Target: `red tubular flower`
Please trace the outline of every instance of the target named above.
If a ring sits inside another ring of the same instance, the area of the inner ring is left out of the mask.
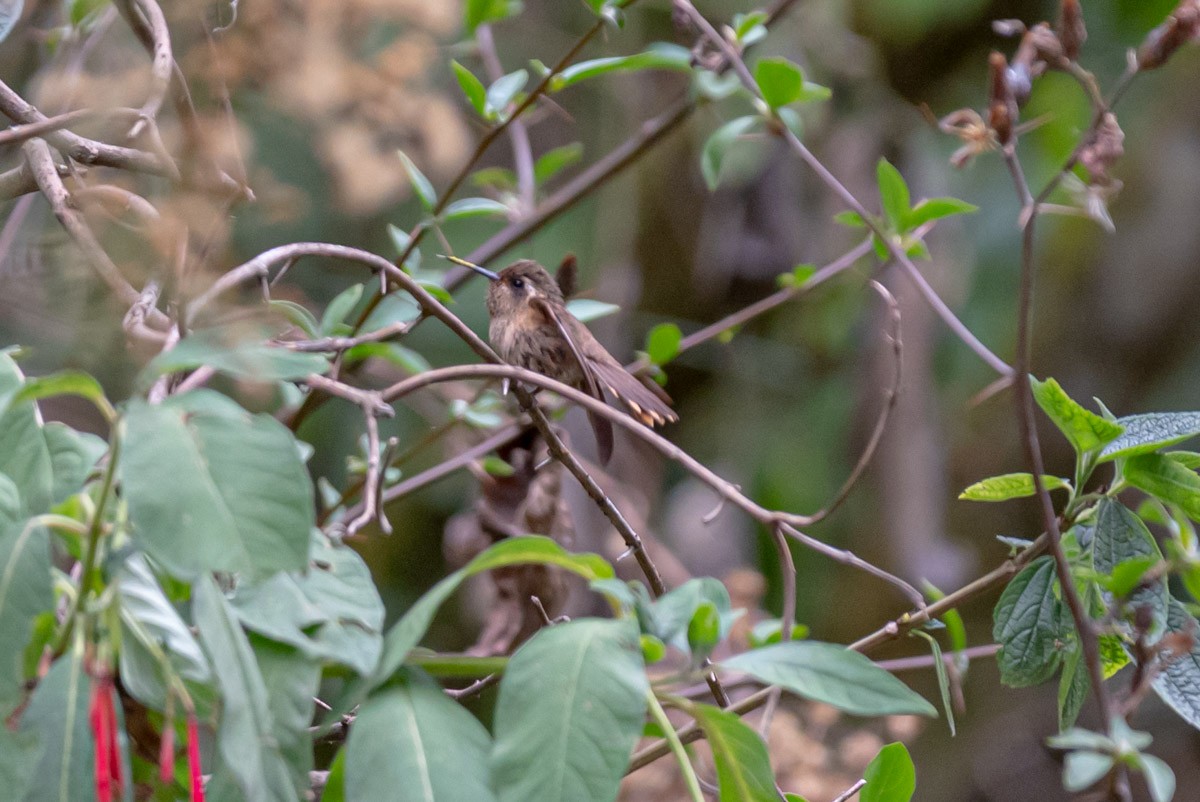
[[[89,707],[89,725],[92,731],[94,748],[94,786],[97,802],[111,802],[122,795],[121,759],[117,728],[117,720],[113,696],[113,684],[111,676],[103,673],[93,677]]]
[[[202,776],[198,731],[198,723],[194,713],[189,713],[187,721],[187,744],[191,791],[191,802],[205,802],[202,780]]]
[[[104,697],[108,695],[106,684],[101,678],[93,678],[89,708],[89,724],[93,735],[94,751],[94,788],[97,802],[112,802],[112,788],[108,756],[110,728],[108,722],[107,706],[104,702]]]
[[[159,764],[159,774],[161,782],[165,784],[171,784],[174,780],[175,758],[175,731],[173,722],[169,717],[164,723],[160,741]]]

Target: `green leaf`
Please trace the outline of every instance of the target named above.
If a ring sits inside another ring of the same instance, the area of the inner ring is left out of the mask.
[[[717,641],[724,639],[732,625],[734,616],[728,591],[722,582],[711,577],[698,577],[687,581],[662,596],[651,604],[645,612],[648,617],[647,628],[657,637],[683,651],[689,648],[689,628],[699,609],[707,604],[717,615],[719,629],[715,636]]]
[[[978,211],[978,207],[974,205],[952,197],[943,197],[921,200],[906,216],[904,230],[911,231],[930,221],[960,214],[971,213]]]
[[[1070,442],[1078,454],[1083,454],[1096,450],[1118,438],[1124,430],[1122,425],[1108,420],[1084,408],[1069,397],[1056,380],[1050,378],[1043,382],[1031,377],[1032,393],[1039,406]]]
[[[1049,678],[1060,664],[1063,654],[1059,644],[1069,636],[1072,625],[1062,604],[1055,594],[1056,573],[1053,559],[1044,555],[1030,563],[1007,585],[995,607],[993,636],[1002,646],[997,658],[1002,682],[1013,687],[1035,685]]]
[[[513,466],[499,457],[494,455],[488,455],[482,462],[483,469],[490,475],[500,477],[505,477],[512,476],[515,472]]]
[[[608,57],[579,62],[568,67],[551,81],[551,91],[556,92],[588,79],[612,73],[657,69],[687,72],[691,70],[691,52],[686,48],[675,44],[659,42],[653,44],[644,52],[627,56]]]
[[[494,786],[501,801],[552,800],[610,802],[615,798],[632,749],[641,732],[648,688],[636,626],[631,621],[583,619],[541,629],[514,654],[500,683],[494,718],[495,743],[490,764]]]
[[[758,648],[770,644],[779,643],[784,640],[782,623],[781,619],[773,618],[759,621],[754,624],[748,638],[751,648]],[[802,640],[808,637],[810,630],[808,626],[801,624],[794,624],[788,640]]]
[[[291,432],[267,414],[251,415],[238,408],[235,414],[187,410],[184,405],[208,400],[232,403],[215,393],[193,392],[156,407],[140,401],[131,402],[124,417],[124,453],[117,467],[123,493],[128,505],[134,540],[174,575],[186,579],[207,571],[225,571],[264,575],[279,570],[300,570],[307,566],[310,531],[315,521],[312,485]]]
[[[486,90],[483,84],[471,71],[455,60],[451,60],[451,66],[462,92],[476,112],[481,116],[486,116]]]
[[[745,14],[735,14],[731,20],[736,40],[744,46],[749,46],[764,38],[767,32],[764,24],[769,17],[765,11],[756,11]]]
[[[478,25],[505,19],[520,14],[524,5],[518,0],[467,0],[465,11],[465,21],[468,32],[474,32]]]
[[[480,217],[506,217],[509,213],[509,207],[499,201],[482,197],[460,199],[449,204],[442,215],[446,221]]]
[[[721,168],[729,147],[758,123],[759,117],[752,115],[747,115],[727,122],[713,132],[704,145],[701,156],[701,169],[709,190],[715,190],[719,183]]]
[[[1134,415],[1116,419],[1116,423],[1124,427],[1123,433],[1105,446],[1100,456],[1101,462],[1146,453],[1151,453],[1160,449],[1189,439],[1200,434],[1200,412],[1169,412]]]
[[[946,717],[948,726],[952,737],[956,736],[956,724],[954,715],[948,674],[940,645],[934,636],[921,630],[912,630],[912,635],[922,638],[928,642],[934,662],[935,673],[937,678],[941,697],[943,711]]]
[[[334,297],[326,307],[321,319],[320,330],[325,335],[334,335],[360,301],[364,290],[364,284],[353,284]]]
[[[868,766],[864,773],[865,785],[859,795],[860,802],[910,802],[915,792],[916,782],[915,767],[905,746],[899,742],[885,745]]]
[[[35,401],[45,398],[63,395],[73,395],[82,397],[93,403],[101,412],[108,421],[115,420],[116,413],[98,381],[87,373],[73,370],[67,370],[46,376],[27,379],[20,391],[15,394],[11,403],[17,404],[26,401]]]
[[[486,93],[486,109],[490,115],[501,116],[516,96],[525,86],[528,80],[528,72],[521,68],[498,79],[489,86]]]
[[[573,314],[580,322],[590,322],[616,313],[620,311],[619,305],[588,299],[572,299],[567,302],[567,310]]]
[[[766,683],[778,685],[791,692],[812,700],[823,702],[854,715],[871,716],[898,714],[915,714],[936,717],[936,709],[902,682],[864,656],[839,645],[812,641],[780,643],[745,652],[721,662],[721,666],[728,670],[745,672]]]
[[[1124,467],[1124,478],[1131,484],[1165,502],[1176,505],[1194,520],[1200,520],[1200,476],[1174,460],[1160,454],[1142,454],[1127,458]]]
[[[1098,504],[1093,549],[1093,565],[1097,572],[1117,578],[1117,572],[1132,561],[1148,559],[1151,566],[1161,560],[1161,554],[1152,536],[1140,518],[1118,501],[1104,497]],[[1137,588],[1129,601],[1132,609],[1149,604],[1154,612],[1155,625],[1152,630],[1156,636],[1166,624],[1169,597],[1164,576],[1149,586]],[[1153,454],[1133,459],[1160,458]],[[1141,577],[1128,588],[1132,591]],[[1136,571],[1134,566],[1124,571]],[[1123,581],[1129,583],[1128,576]]]
[[[361,675],[368,675],[376,666],[382,649],[383,604],[367,567],[360,556],[348,546],[336,544],[316,530],[313,535],[312,564],[306,572],[275,575],[264,582],[239,586],[232,603],[240,619],[246,627],[261,635],[295,647],[304,655],[331,664],[347,665]]]
[[[24,650],[31,637],[36,617],[43,612],[54,608],[54,595],[52,591],[49,535],[46,529],[25,520],[0,523],[0,634],[0,643],[5,644],[0,656],[0,716],[6,717],[22,700],[24,688]]]
[[[582,158],[583,148],[582,143],[573,143],[550,150],[537,159],[534,166],[535,182],[539,185],[545,183],[565,168],[578,162]]]
[[[776,802],[779,798],[767,748],[757,732],[746,724],[735,714],[710,705],[697,704],[689,709],[702,729],[711,748],[718,779],[719,799],[743,802]]]
[[[273,733],[283,759],[290,771],[292,785],[298,798],[303,799],[311,787],[310,773],[313,769],[313,738],[309,728],[312,720],[313,700],[318,693],[320,669],[317,664],[295,649],[260,638],[252,638],[252,648],[268,694],[268,705],[274,724]]]
[[[427,211],[432,211],[437,201],[437,194],[429,180],[402,150],[398,150],[397,153],[408,175],[414,191],[421,203]]]
[[[847,210],[835,214],[833,219],[837,223],[852,228],[861,229],[867,226],[860,214],[851,210]]]
[[[680,328],[675,323],[663,323],[657,325],[648,333],[646,351],[652,363],[656,365],[664,365],[673,360],[679,352],[682,336]]]
[[[286,763],[280,751],[266,685],[248,640],[222,593],[211,576],[203,575],[192,585],[192,610],[201,641],[214,666],[222,703],[217,733],[217,747],[221,760],[221,769],[230,774],[246,800],[290,799],[296,795]]]
[[[93,802],[95,798],[94,744],[88,722],[91,682],[85,671],[83,648],[74,648],[53,663],[47,675],[40,680],[29,705],[20,718],[20,732],[27,738],[35,738],[43,745],[34,772],[37,782],[25,798],[26,802],[53,800],[57,802]],[[118,730],[121,743],[125,746],[124,730],[122,726]],[[119,712],[122,706],[116,701],[115,706]]]
[[[1188,451],[1171,451],[1163,453],[1165,456],[1177,462],[1184,467],[1190,470],[1195,470],[1200,469],[1200,453]]]
[[[412,241],[412,236],[406,231],[392,224],[388,224],[386,228],[398,256],[408,251],[409,255],[405,258],[403,266],[410,274],[418,270],[421,262],[421,252],[419,247],[414,247],[409,251],[409,246]],[[384,302],[398,295],[407,296],[407,293],[393,293],[384,298]],[[415,301],[411,301],[411,296],[408,296],[412,305],[416,306]],[[368,322],[374,319],[373,315]]]
[[[906,183],[900,172],[887,159],[880,159],[877,165],[877,178],[883,213],[890,229],[899,233],[905,230],[905,223],[910,211],[910,194]]]
[[[1059,684],[1057,704],[1058,714],[1058,724],[1060,732],[1069,729],[1074,725],[1091,690],[1091,684],[1086,663],[1082,658],[1082,650],[1078,646],[1066,656]]]
[[[492,740],[482,724],[420,671],[406,669],[385,689],[369,698],[359,710],[346,745],[345,798],[348,802],[386,800],[397,802],[435,802],[439,800],[467,800],[487,802],[496,798],[489,785],[487,762]]]
[[[759,60],[755,69],[754,78],[765,101],[773,110],[791,103],[799,99],[803,86],[803,76],[800,68],[785,58],[765,58]]]
[[[990,477],[967,487],[959,496],[960,500],[994,502],[1036,495],[1032,473],[1014,473]],[[1042,475],[1042,482],[1047,491],[1071,488],[1068,481],[1054,476]]]
[[[400,368],[411,375],[427,371],[432,368],[429,362],[420,352],[396,342],[368,342],[357,345],[347,350],[344,355],[344,364],[352,365],[372,357],[381,358]]]
[[[14,482],[22,503],[22,514],[33,515],[47,511],[51,503],[54,484],[53,466],[36,407],[30,402],[9,405],[6,401],[0,405],[4,410],[0,417],[0,474],[5,474]],[[10,399],[19,392],[23,382],[23,376],[11,357],[0,353],[0,399]]]
[[[1146,754],[1138,754],[1138,764],[1146,780],[1153,802],[1170,802],[1174,796],[1176,788],[1176,778],[1171,768],[1166,762],[1155,756]]]
[[[1167,629],[1173,633],[1186,633],[1192,644],[1190,651],[1179,659],[1166,663],[1161,672],[1154,680],[1152,687],[1160,698],[1194,728],[1200,729],[1200,640],[1194,639],[1194,634],[1200,630],[1200,625],[1183,604],[1172,598],[1169,603]]]
[[[716,606],[713,602],[706,600],[699,605],[690,622],[687,629],[687,640],[689,649],[698,663],[708,657],[719,642],[721,634],[720,615]]]
[[[323,374],[329,369],[329,360],[324,355],[297,352],[259,340],[246,340],[239,342],[226,342],[224,332],[214,330],[199,333],[182,340],[169,350],[161,353],[148,363],[138,376],[137,385],[146,389],[161,375],[203,366],[207,366],[226,374],[254,381],[283,381],[301,379],[313,374]]]
[[[312,339],[320,337],[319,325],[316,319],[308,309],[297,303],[286,300],[272,300],[267,304],[271,310],[279,312],[291,323],[301,329],[306,336]]]
[[[500,541],[477,556],[463,568],[444,578],[420,598],[386,634],[383,654],[372,675],[349,690],[348,696],[360,695],[381,684],[400,668],[410,651],[420,642],[439,607],[466,578],[487,570],[521,564],[555,565],[582,576],[589,581],[614,576],[612,566],[596,554],[570,554],[549,537],[529,536]]]
[[[86,432],[79,432],[60,422],[49,422],[44,425],[43,432],[50,459],[53,479],[51,498],[52,504],[57,504],[79,491],[99,460],[108,450],[108,444],[99,437]]]
[[[1075,793],[1082,791],[1093,785],[1110,772],[1114,764],[1112,755],[1083,750],[1068,753],[1064,759],[1063,781],[1064,787],[1068,792]]]
[[[185,679],[201,683],[211,682],[212,674],[207,658],[187,625],[166,595],[141,554],[133,554],[123,563],[116,576],[116,588],[121,626],[122,647],[119,653],[122,684],[136,699],[157,710],[165,709],[167,683],[159,655],[165,654],[174,672]]]
[[[34,731],[15,732],[4,726],[0,731],[0,782],[10,798],[19,800],[24,799],[42,750],[42,743],[38,733]]]

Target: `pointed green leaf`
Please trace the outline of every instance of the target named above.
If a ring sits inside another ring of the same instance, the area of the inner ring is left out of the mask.
[[[721,666],[728,670],[745,672],[766,683],[780,686],[803,697],[828,704],[853,715],[872,716],[909,713],[937,717],[936,709],[902,682],[864,656],[839,645],[812,641],[784,642],[745,652],[721,662]]]
[[[437,202],[437,194],[428,178],[424,175],[403,150],[398,150],[397,154],[406,170],[415,193],[426,210],[432,210]]]
[[[900,742],[885,745],[868,766],[864,773],[865,785],[859,795],[860,802],[909,802],[915,793],[916,783],[915,767],[906,747]]]
[[[1161,554],[1152,536],[1140,518],[1118,501],[1105,497],[1098,503],[1093,550],[1093,563],[1096,571],[1104,575],[1115,575],[1119,569],[1134,560],[1148,558],[1153,565],[1161,560]],[[1154,612],[1155,625],[1153,631],[1156,635],[1166,625],[1168,596],[1165,578],[1160,578],[1146,587],[1141,587],[1134,591],[1129,601],[1132,609],[1149,604]]]
[[[344,323],[347,317],[357,306],[363,294],[364,284],[353,284],[336,295],[326,307],[321,320],[320,328],[322,333],[328,336],[337,333],[337,328]]]
[[[777,802],[779,798],[767,748],[757,732],[746,724],[735,714],[710,705],[697,704],[690,709],[711,747],[718,780],[719,798],[744,802]]]
[[[954,715],[948,674],[940,645],[934,636],[921,630],[914,630],[911,634],[920,637],[928,642],[934,662],[935,673],[937,678],[941,697],[943,711],[946,717],[951,736],[956,736],[956,724]]]
[[[995,608],[993,636],[1002,646],[997,658],[1002,682],[1013,687],[1035,685],[1049,678],[1060,664],[1063,654],[1059,644],[1069,636],[1072,626],[1069,616],[1055,593],[1056,575],[1053,559],[1045,555],[1028,564],[1006,587]]]
[[[25,799],[29,802],[52,800],[56,802],[95,802],[94,744],[88,721],[91,682],[85,671],[82,647],[71,650],[53,663],[48,674],[40,680],[29,705],[20,718],[21,732],[28,737],[36,737],[43,746],[34,773],[37,781]],[[119,728],[121,742],[125,741],[123,728]],[[115,706],[119,712],[121,707],[118,701]]]
[[[1194,520],[1200,520],[1200,477],[1193,471],[1186,468],[1178,462],[1160,454],[1142,454],[1127,458],[1124,468],[1124,478],[1131,484],[1165,502],[1176,505]]]
[[[903,231],[905,222],[910,210],[910,194],[906,183],[900,172],[887,159],[880,159],[877,165],[877,179],[884,217],[893,231]]]
[[[482,83],[472,72],[457,61],[451,60],[451,66],[461,90],[471,105],[480,116],[486,116],[486,89]]]
[[[541,629],[513,655],[501,682],[494,717],[495,744],[490,763],[493,783],[501,802],[525,802],[529,800],[572,800],[576,802],[611,802],[616,796],[632,749],[642,730],[648,688],[636,624],[627,620],[581,619]]]
[[[320,336],[319,331],[319,325],[316,319],[308,309],[295,302],[280,299],[270,301],[268,305],[270,309],[278,312],[291,323],[301,329],[307,337],[314,339]]]
[[[1043,411],[1060,430],[1080,455],[1098,449],[1119,437],[1124,430],[1122,426],[1087,410],[1070,398],[1056,380],[1050,378],[1043,382],[1031,377],[1031,387],[1034,398]]]
[[[534,168],[535,182],[540,185],[548,181],[565,168],[578,162],[582,158],[583,146],[579,143],[571,143],[571,144],[550,150],[536,160]]]
[[[552,80],[551,89],[556,92],[588,79],[612,73],[638,71],[652,69],[683,71],[691,71],[691,53],[689,49],[675,44],[659,42],[653,44],[644,52],[627,56],[607,57],[580,62],[567,67]]]
[[[478,25],[502,20],[520,14],[523,9],[523,4],[518,0],[467,0],[465,8],[465,21],[468,32],[473,33]]]
[[[455,220],[479,217],[506,217],[510,212],[509,207],[499,201],[482,197],[474,197],[457,200],[448,205],[442,215],[445,220]]]
[[[25,401],[35,401],[45,398],[63,395],[73,395],[82,397],[93,403],[109,421],[115,420],[116,414],[98,381],[87,373],[73,370],[67,370],[46,376],[28,378],[21,389],[13,398],[12,403],[16,404]]]
[[[206,366],[229,375],[254,381],[284,381],[304,378],[312,374],[324,374],[329,368],[329,359],[321,354],[296,352],[258,340],[227,341],[225,333],[214,330],[195,334],[182,340],[173,347],[155,357],[139,374],[137,383],[140,388],[149,388],[158,377],[170,373]]]
[[[1015,473],[989,477],[966,488],[959,496],[960,500],[994,502],[1031,496],[1036,492],[1032,474],[1026,473]],[[1054,476],[1042,475],[1042,482],[1047,491],[1071,488],[1068,481]]]
[[[944,197],[921,200],[906,217],[905,230],[910,231],[930,221],[960,214],[977,212],[979,207],[953,197]]]
[[[576,298],[567,302],[567,309],[581,322],[588,322],[615,314],[620,311],[619,305],[588,299]]]
[[[1178,443],[1200,434],[1200,412],[1171,412],[1134,415],[1116,419],[1116,423],[1124,427],[1124,431],[1118,438],[1107,444],[1101,453],[1101,461],[1154,452],[1164,447]]]
[[[498,79],[489,86],[486,93],[486,109],[490,115],[500,116],[504,113],[509,105],[525,86],[528,80],[528,72],[521,68]]]
[[[748,115],[727,122],[712,133],[704,145],[701,156],[701,169],[708,188],[713,191],[719,184],[721,168],[729,147],[758,123],[759,117]]]

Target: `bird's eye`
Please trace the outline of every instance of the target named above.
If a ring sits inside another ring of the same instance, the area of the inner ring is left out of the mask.
[[[526,285],[523,279],[518,277],[514,277],[511,281],[511,286],[515,289],[521,289]]]

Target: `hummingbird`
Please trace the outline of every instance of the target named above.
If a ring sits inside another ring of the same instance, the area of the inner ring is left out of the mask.
[[[535,371],[573,387],[599,400],[607,402],[606,394],[624,406],[633,417],[649,427],[679,420],[670,398],[656,383],[628,372],[566,307],[566,297],[574,293],[576,264],[574,256],[568,256],[559,267],[556,280],[540,263],[526,259],[516,261],[498,273],[455,257],[446,257],[479,273],[490,280],[486,304],[490,317],[489,340],[503,360],[511,364]],[[601,463],[607,463],[612,454],[613,438],[611,422],[589,410],[588,415],[596,439]]]

